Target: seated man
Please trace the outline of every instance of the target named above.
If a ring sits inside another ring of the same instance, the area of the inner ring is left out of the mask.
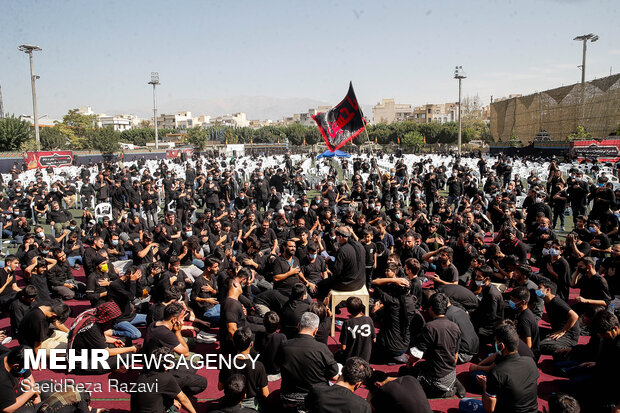
[[[353,393],[371,376],[372,370],[368,362],[358,357],[353,357],[348,359],[343,367],[341,375],[336,384],[332,386],[322,383],[313,385],[305,401],[305,405],[310,413],[320,413],[328,411],[337,411],[341,413],[369,413],[372,411],[370,405],[361,397]]]
[[[48,276],[48,283],[53,295],[65,300],[70,300],[76,297],[76,295],[80,298],[85,293],[86,285],[82,282],[76,281],[73,275],[71,267],[67,260],[67,255],[61,248],[53,248],[51,251],[56,261],[55,265],[49,269],[47,276]]]
[[[78,316],[74,322],[71,329],[68,334],[68,349],[83,350],[104,349],[108,352],[109,358],[107,362],[110,367],[115,370],[120,369],[121,366],[117,359],[118,356],[128,353],[135,353],[141,349],[141,346],[129,346],[125,347],[122,341],[113,337],[113,333],[112,326],[116,320],[122,313],[117,304],[113,302],[106,302],[95,308],[88,309]],[[91,375],[96,374],[105,374],[111,372],[101,366],[93,369],[82,369],[80,363],[75,371],[69,371],[70,373]]]
[[[254,409],[258,409],[259,405],[269,396],[269,392],[267,374],[264,365],[259,361],[252,361],[250,357],[250,352],[253,347],[252,332],[249,327],[241,327],[235,331],[233,338],[234,344],[237,351],[237,361],[232,365],[230,369],[223,365],[218,377],[218,390],[224,390],[224,384],[231,375],[240,374],[246,378],[246,393],[241,405]]]
[[[38,295],[38,291],[36,287],[32,285],[27,285],[23,290],[19,292],[16,299],[10,305],[9,309],[11,328],[11,333],[15,338],[18,334],[18,327],[25,314],[34,307]]]
[[[533,358],[520,356],[517,351],[519,339],[516,329],[508,324],[503,324],[496,329],[495,338],[496,345],[501,354],[496,360],[496,365],[487,376],[477,375],[477,381],[483,388],[482,401],[476,401],[477,404],[481,404],[487,413],[512,412],[529,412],[534,413],[538,412],[537,385],[539,373]]]
[[[130,404],[132,413],[168,413],[175,402],[179,402],[189,413],[197,413],[187,395],[183,392],[175,377],[166,367],[167,363],[153,363],[152,367],[143,371],[138,378],[136,382],[138,386],[142,385],[156,386],[157,391],[147,392],[132,392]],[[167,347],[161,347],[153,351],[154,357],[163,359],[164,357],[173,355],[173,351]]]
[[[297,335],[299,322],[303,314],[308,311],[309,307],[307,300],[307,294],[306,287],[300,283],[296,283],[293,287],[288,301],[284,305],[280,313],[281,331],[286,335],[287,339],[292,339]]]
[[[189,356],[190,350],[186,341],[181,335],[186,310],[182,303],[173,303],[166,306],[164,310],[164,320],[154,322],[148,327],[143,351],[147,354],[154,354],[156,350],[163,347],[172,349],[178,355],[184,357]],[[190,368],[180,368],[173,371],[172,374],[185,394],[193,396],[205,390],[207,386],[207,379],[195,373],[195,370]]]
[[[281,392],[280,397],[285,409],[301,409],[312,385],[321,383],[325,384],[338,374],[338,366],[330,350],[325,344],[317,342],[314,338],[318,330],[320,320],[316,314],[307,312],[302,315],[299,327],[299,333],[297,337],[281,345],[275,361],[280,366],[282,379]]]
[[[374,370],[367,384],[369,391],[368,399],[375,413],[433,413],[431,407],[424,391],[418,380],[414,376],[391,377],[385,372],[378,370]]]
[[[22,345],[12,349],[7,353],[0,356],[0,411],[5,412],[13,412],[24,413],[36,412],[42,401],[42,395],[38,389],[30,370],[25,369],[25,356],[24,351],[27,347]],[[30,383],[30,387],[25,385]]]
[[[59,300],[55,300],[49,305],[42,305],[32,308],[29,312],[25,314],[18,328],[19,332],[18,337],[20,344],[29,346],[36,351],[40,349],[47,349],[66,348],[67,344],[67,332],[69,331],[63,323],[67,320],[71,312],[69,306]],[[50,324],[53,324],[56,330],[51,330]]]
[[[416,346],[411,348],[408,364],[399,370],[399,376],[412,375],[419,379],[428,398],[441,397],[451,397],[458,393],[458,397],[464,397],[465,389],[456,376],[456,364],[458,357],[459,344],[461,336],[461,332],[457,324],[449,320],[446,316],[450,300],[444,294],[438,293],[429,298],[429,315],[434,319],[424,326],[416,341]],[[422,358],[424,362],[417,362]]]
[[[213,408],[208,410],[211,413],[256,413],[256,409],[249,408],[241,405],[246,398],[247,384],[246,378],[241,374],[233,374],[226,379],[226,380],[223,384],[224,396]]]

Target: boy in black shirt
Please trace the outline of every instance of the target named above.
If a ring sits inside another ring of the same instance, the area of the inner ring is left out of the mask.
[[[346,302],[346,307],[351,317],[343,323],[340,337],[341,351],[337,358],[342,363],[352,357],[359,357],[369,362],[371,356],[373,343],[376,343],[376,334],[373,321],[370,317],[364,315],[365,307],[362,301],[359,297],[349,297]]]
[[[259,359],[263,364],[268,375],[268,381],[276,381],[280,379],[280,370],[275,361],[275,357],[281,345],[287,342],[286,336],[283,333],[277,332],[280,322],[278,314],[273,311],[271,311],[265,314],[263,324],[264,322],[265,332],[263,333],[259,332],[256,336],[255,345],[256,351],[260,354]]]
[[[517,331],[521,340],[525,342],[535,355],[534,360],[537,362],[540,355],[540,336],[536,318],[532,312],[528,307],[529,297],[530,294],[526,287],[515,287],[510,294],[511,298],[508,302],[509,306],[517,313],[516,322]]]
[[[369,289],[372,281],[373,273],[377,266],[376,244],[372,242],[373,234],[372,230],[363,230],[363,237],[361,243],[365,250],[365,258],[366,280],[366,287]]]
[[[421,267],[420,262],[415,258],[408,258],[405,262],[404,269],[405,267],[405,272],[410,282],[410,293],[412,297],[415,297],[416,301],[416,306],[418,307],[421,305],[423,292],[422,285],[422,280],[418,277]]]
[[[246,379],[246,388],[245,397],[242,403],[243,406],[258,409],[259,404],[269,396],[268,381],[264,365],[259,361],[253,362],[250,358],[250,352],[253,346],[252,335],[252,331],[247,327],[241,327],[235,331],[233,338],[234,346],[237,351],[236,360],[232,365],[230,369],[223,367],[220,371],[218,378],[218,390],[224,390],[224,384],[229,377],[234,374],[242,374]]]

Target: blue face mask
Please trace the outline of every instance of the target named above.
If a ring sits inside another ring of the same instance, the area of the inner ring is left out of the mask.
[[[312,260],[314,260],[317,256],[317,254],[309,254],[309,258]]]
[[[186,235],[187,237],[191,237],[193,235],[193,231],[186,231]]]
[[[119,245],[119,240],[112,240],[112,245],[116,246]]]
[[[517,308],[516,304],[513,301],[509,300],[508,302],[509,306],[512,310],[516,310]]]
[[[589,227],[588,230],[590,233],[594,233],[593,234],[597,232],[596,228],[594,227]]]
[[[556,249],[552,248],[549,250],[549,254],[552,256],[556,256],[560,255],[560,252]]]
[[[536,295],[540,298],[541,298],[545,297],[545,293],[541,290],[536,290]]]
[[[475,280],[475,282],[476,286],[480,287],[484,286],[484,281]]]
[[[498,347],[498,343],[496,342],[495,341],[494,346],[496,353],[501,353],[500,349]]]

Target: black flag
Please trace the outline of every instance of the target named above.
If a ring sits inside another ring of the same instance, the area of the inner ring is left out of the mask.
[[[328,111],[313,116],[329,150],[333,152],[341,147],[359,135],[365,129],[365,122],[351,83],[347,95],[339,104]]]

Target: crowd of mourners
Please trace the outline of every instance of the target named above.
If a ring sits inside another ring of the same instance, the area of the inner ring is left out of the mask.
[[[543,174],[517,175],[511,158],[418,158],[414,163],[393,155],[365,156],[336,161],[314,183],[300,163],[285,155],[276,167],[264,167],[260,158],[197,155],[191,159],[122,163],[104,162],[80,166],[77,174],[62,172],[64,168],[39,170],[28,183],[17,165],[1,183],[0,200],[4,264],[0,271],[0,307],[3,318],[10,318],[9,329],[0,333],[0,412],[89,412],[89,393],[51,394],[21,387],[22,382],[33,384],[39,372],[24,369],[24,349],[103,349],[109,353],[111,370],[77,368],[66,373],[93,376],[125,371],[121,359],[131,353],[181,357],[211,351],[240,357],[243,366],[220,369],[216,385],[225,395],[207,408],[219,412],[432,412],[428,399],[459,396],[461,412],[537,412],[541,355],[551,356],[546,372],[563,378],[549,402],[549,412],[617,412],[620,363],[620,328],[617,316],[620,300],[619,189],[591,163],[563,169],[555,158]],[[131,393],[131,412],[155,413],[198,409],[196,396],[207,388],[207,380],[194,369],[169,369],[159,366],[141,371],[137,383],[158,383],[158,392]],[[329,302],[333,292],[352,295],[332,310]],[[328,347],[333,322],[338,328],[337,352]],[[466,364],[470,374],[457,376],[457,365]],[[369,391],[367,399],[354,394],[361,385]],[[398,366],[398,375],[385,373],[385,366]],[[254,354],[260,354],[257,365],[249,363]],[[466,391],[482,397],[465,398]]]

